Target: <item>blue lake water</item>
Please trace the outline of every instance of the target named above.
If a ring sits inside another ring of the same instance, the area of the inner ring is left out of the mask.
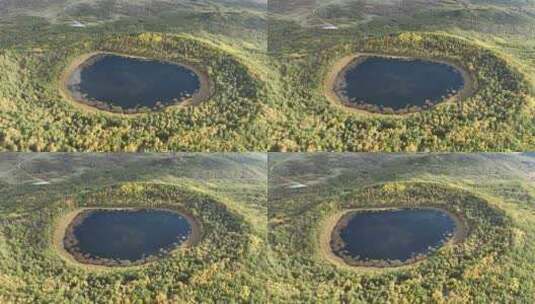
[[[99,210],[91,211],[73,230],[75,237],[78,241],[78,246],[81,252],[97,258],[118,259],[134,261],[159,253],[160,249],[171,249],[185,242],[191,234],[193,228],[185,217],[177,213],[164,210],[154,210],[144,209],[142,210]]]
[[[455,232],[457,222],[447,213],[437,209],[397,209],[393,210],[377,210],[357,212],[352,212],[344,216],[340,223],[346,223],[339,228],[339,236],[344,245],[335,249],[335,254],[348,256],[356,260],[396,260],[405,261],[419,254],[426,254],[432,251],[430,247],[436,248],[442,245],[444,241],[450,239]]]
[[[348,102],[372,104],[382,107],[388,107],[394,110],[404,109],[408,106],[424,106],[427,100],[434,103],[439,101],[450,93],[461,90],[464,85],[464,79],[462,73],[454,67],[447,64],[416,59],[412,60],[378,57],[367,57],[357,64],[350,65],[342,75],[345,85],[338,91]]]
[[[163,106],[173,104],[189,97],[199,91],[201,84],[199,77],[193,70],[181,65],[166,62],[114,55],[99,55],[90,59],[88,63],[83,65],[71,75],[68,86],[73,95],[79,99],[100,101],[113,106],[119,106],[124,109],[133,109],[143,107],[154,108],[159,101]]]

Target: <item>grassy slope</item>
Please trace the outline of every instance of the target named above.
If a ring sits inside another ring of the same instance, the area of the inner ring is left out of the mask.
[[[242,0],[214,1],[210,0],[196,1],[180,1],[172,0],[150,1],[131,1],[103,0],[99,1],[85,0],[49,0],[44,2],[30,0],[21,2],[15,1],[7,3],[5,8],[0,11],[0,31],[4,37],[0,41],[2,47],[13,45],[22,46],[26,44],[39,45],[44,41],[78,40],[82,37],[107,32],[131,32],[152,31],[174,33],[191,33],[201,36],[206,33],[232,38],[241,41],[246,44],[260,48],[265,44],[264,30],[265,6],[262,2]],[[76,28],[71,26],[74,20],[80,21],[87,26],[83,28]],[[15,35],[19,38],[13,41],[4,36]]]
[[[3,172],[0,176],[0,191],[24,193],[40,192],[61,193],[70,192],[72,188],[93,189],[107,185],[131,181],[154,183],[185,185],[190,188],[217,198],[248,218],[258,230],[260,236],[265,234],[265,215],[267,206],[264,197],[266,190],[265,156],[261,154],[178,154],[174,155],[156,154],[92,154],[88,153],[72,154],[41,153],[37,154],[21,154],[1,153],[0,158],[0,166]],[[17,209],[18,207],[6,201],[0,205],[0,211]]]

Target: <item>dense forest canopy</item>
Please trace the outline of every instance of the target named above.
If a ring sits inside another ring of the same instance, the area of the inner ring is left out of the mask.
[[[30,151],[240,151],[246,150],[267,151],[515,151],[533,150],[535,133],[533,40],[533,3],[519,1],[509,5],[498,1],[434,1],[425,5],[419,1],[379,1],[303,1],[262,3],[258,1],[162,1],[153,2],[103,1],[86,6],[87,2],[52,1],[47,11],[32,10],[29,3],[8,2],[10,10],[0,23],[1,66],[5,72],[0,77],[0,122],[3,126],[0,136],[0,149],[5,150]],[[206,49],[201,62],[209,65],[219,88],[212,99],[196,107],[128,119],[82,110],[57,94],[57,79],[64,67],[78,55],[97,50],[107,50],[167,59],[184,60],[192,51],[177,45],[177,40],[194,42],[194,48]],[[478,82],[478,92],[461,103],[446,105],[402,118],[351,113],[327,101],[320,87],[326,68],[341,56],[363,51],[421,57],[441,57],[464,64]],[[87,7],[74,17],[59,8]],[[136,6],[146,7],[146,11],[136,12]],[[353,11],[360,12],[353,17],[346,14]],[[177,56],[170,59],[170,51]]]
[[[276,279],[272,285],[272,301],[278,303],[318,301],[329,302],[366,303],[402,302],[442,303],[499,302],[533,302],[534,283],[531,273],[534,269],[533,194],[533,157],[527,154],[422,154],[418,155],[345,153],[292,154],[278,153],[269,155],[269,241],[277,263],[273,266]],[[383,208],[417,208],[433,207],[448,211],[463,219],[468,226],[466,239],[456,244],[447,244],[418,263],[398,267],[397,261],[366,267],[354,267],[332,259],[327,245],[332,225],[343,211]]]
[[[297,60],[278,56],[277,72],[262,73],[269,68],[262,57],[249,58],[225,46],[221,47],[209,40],[188,36],[143,33],[127,35],[108,35],[79,42],[54,52],[36,49],[31,51],[3,50],[3,70],[16,72],[2,74],[3,131],[1,136],[4,150],[56,151],[136,151],[191,150],[195,151],[218,150],[274,150],[425,151],[458,150],[481,151],[527,150],[534,145],[533,133],[534,129],[529,86],[525,77],[504,59],[490,51],[453,37],[437,34],[404,34],[359,40],[343,44]],[[426,57],[448,58],[463,65],[476,78],[478,93],[459,104],[452,104],[399,119],[358,115],[344,111],[327,101],[322,90],[323,76],[335,59],[359,51]],[[133,118],[114,117],[101,113],[82,109],[58,94],[59,80],[64,69],[76,57],[96,50],[118,52],[147,57],[179,61],[184,60],[203,65],[215,83],[215,96],[198,106],[149,114]]]
[[[261,302],[267,298],[263,277],[256,275],[266,268],[265,243],[267,205],[265,195],[266,157],[258,154],[176,154],[143,155],[95,154],[51,154],[39,153],[39,155],[23,154],[5,154],[0,157],[0,166],[12,173],[0,178],[2,202],[0,209],[0,303],[60,302],[65,303],[100,303],[119,302],[129,299],[133,302],[191,303],[224,301]],[[121,267],[111,269],[78,263],[62,251],[61,239],[56,239],[56,233],[69,212],[87,208],[159,208],[187,212],[198,221],[202,229],[199,242],[190,247],[179,249],[164,257],[151,261],[141,266],[133,266],[124,261]]]

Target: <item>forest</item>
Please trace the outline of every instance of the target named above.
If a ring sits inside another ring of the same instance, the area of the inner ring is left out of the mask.
[[[281,151],[306,151],[325,150],[332,151],[488,151],[529,150],[533,146],[534,120],[530,85],[522,74],[509,65],[507,61],[490,50],[479,47],[459,38],[443,34],[406,32],[400,34],[359,39],[306,54],[299,57],[280,55],[281,89],[276,92],[280,99],[289,101],[275,106],[279,111],[288,113],[280,131],[275,149]],[[456,103],[443,103],[429,110],[400,117],[393,115],[376,115],[362,111],[356,113],[343,106],[329,102],[325,95],[324,79],[336,61],[354,53],[372,53],[447,60],[458,64],[466,69],[473,79],[476,88],[473,94]]]
[[[529,155],[469,154],[409,155],[369,154],[313,154],[297,155],[271,154],[269,164],[269,244],[275,260],[274,273],[278,279],[272,284],[272,295],[274,303],[306,302],[310,301],[356,303],[454,303],[533,302],[534,281],[532,277],[535,240],[533,236],[533,180],[528,176],[533,163]],[[326,229],[333,216],[345,210],[400,208],[436,207],[456,214],[467,223],[467,238],[458,243],[445,245],[419,262],[398,267],[394,263],[387,267],[354,267],[330,258],[323,238],[331,233]]]
[[[336,19],[337,5],[320,6],[317,11],[306,5],[277,10],[276,2],[267,8],[252,3],[216,4],[209,1],[174,7],[163,3],[147,8],[149,15],[135,14],[135,9],[117,8],[120,17],[107,19],[100,8],[84,18],[83,12],[75,16],[88,25],[75,29],[63,20],[27,14],[11,15],[0,23],[0,66],[4,72],[0,76],[0,149],[4,151],[247,151],[467,151],[525,151],[535,149],[534,81],[529,49],[530,37],[520,34],[529,30],[529,17],[508,18],[503,28],[495,28],[491,18],[478,19],[490,33],[479,33],[469,17],[462,15],[452,19],[458,9],[453,4],[414,16],[410,14],[412,8],[405,7],[396,15],[395,26],[386,24],[394,11],[389,6],[365,7],[378,15],[372,21],[352,22],[344,15]],[[97,50],[178,62],[193,62],[206,69],[215,86],[212,97],[196,105],[126,117],[108,113],[74,103],[59,91],[59,79],[69,65],[80,56]],[[350,111],[325,97],[324,80],[332,65],[345,56],[360,52],[443,60],[462,66],[473,79],[477,90],[457,103],[444,103],[424,111],[403,115],[376,115],[367,111]],[[337,23],[337,29],[322,29],[326,22]],[[473,14],[485,14],[474,4]],[[434,23],[449,20],[442,29]]]
[[[535,222],[533,210],[535,191],[532,172],[535,167],[533,153],[503,154],[376,154],[346,153],[194,154],[8,153],[0,157],[0,168],[9,174],[0,175],[0,299],[4,303],[60,302],[65,303],[120,303],[126,297],[133,302],[192,303],[218,303],[222,301],[241,303],[349,302],[360,303],[408,302],[455,303],[533,302],[535,283],[532,276],[535,265]],[[457,242],[441,246],[415,263],[400,265],[395,261],[355,268],[329,258],[325,240],[332,216],[344,211],[372,208],[440,208],[454,214],[466,224],[466,235]],[[84,208],[134,208],[178,210],[189,214],[199,222],[201,234],[198,243],[149,260],[140,265],[126,263],[98,265],[83,263],[65,252],[60,233],[67,215]]]
[[[24,170],[16,170],[12,176],[19,175],[19,180],[2,177],[0,190],[3,203],[0,208],[0,303],[124,303],[126,298],[131,302],[172,303],[191,303],[224,301],[235,302],[261,302],[267,297],[263,276],[258,275],[266,266],[265,251],[266,213],[265,182],[265,158],[253,155],[216,155],[206,156],[186,155],[130,156],[118,157],[111,155],[72,154],[63,156],[45,155],[36,157],[26,154],[15,157]],[[80,263],[64,253],[55,232],[63,217],[71,211],[86,207],[160,208],[187,211],[200,222],[202,231],[199,243],[139,266],[129,265],[102,267]],[[50,184],[34,185],[34,178],[48,179]],[[4,156],[0,162],[3,166],[16,164]]]
[[[190,150],[201,151],[254,150],[251,141],[265,151],[267,144],[266,132],[259,125],[262,98],[265,94],[264,85],[251,75],[247,66],[220,47],[215,47],[213,42],[205,41],[186,36],[168,36],[164,34],[143,33],[130,36],[108,37],[80,42],[52,53],[37,51],[7,51],[2,54],[2,65],[5,70],[13,72],[2,75],[2,105],[6,106],[2,112],[2,142],[5,150],[20,151],[145,151]],[[179,61],[194,62],[205,69],[214,85],[214,93],[210,99],[198,106],[176,109],[134,117],[129,117],[113,115],[74,103],[60,93],[61,75],[69,63],[81,54],[93,52],[97,50],[127,53],[147,57]]]

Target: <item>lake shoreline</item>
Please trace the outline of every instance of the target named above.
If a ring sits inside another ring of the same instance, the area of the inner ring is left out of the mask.
[[[336,234],[343,219],[353,212],[380,211],[385,211],[409,209],[420,209],[435,210],[443,212],[452,218],[455,223],[455,229],[452,237],[448,238],[439,248],[457,244],[465,240],[468,234],[468,225],[462,216],[444,208],[430,205],[423,206],[397,206],[374,208],[357,208],[347,209],[336,213],[326,218],[320,226],[322,230],[319,233],[319,247],[320,254],[323,258],[336,265],[349,269],[366,271],[383,270],[398,270],[414,266],[426,260],[431,253],[415,257],[408,260],[395,263],[390,263],[393,262],[384,260],[378,261],[373,260],[365,261],[353,260],[349,261],[336,254],[331,246],[331,242],[337,237]]]
[[[459,63],[447,58],[438,58],[419,56],[402,56],[373,53],[366,53],[362,52],[353,54],[343,57],[334,64],[332,69],[329,70],[323,80],[323,89],[325,97],[333,104],[357,113],[387,117],[402,117],[429,110],[441,105],[454,102],[459,102],[471,96],[476,92],[477,86],[474,77]],[[434,101],[433,105],[426,108],[421,108],[415,105],[387,113],[378,106],[370,103],[357,104],[348,100],[347,96],[341,94],[340,90],[345,82],[345,76],[347,71],[355,67],[366,60],[373,57],[378,58],[405,60],[419,60],[437,63],[446,65],[454,69],[460,73],[463,79],[463,86],[452,96],[439,101]],[[414,107],[420,108],[417,110],[410,110]]]
[[[133,116],[151,113],[163,112],[167,109],[179,109],[188,106],[195,106],[211,98],[214,92],[214,84],[210,79],[207,71],[195,64],[184,62],[177,62],[158,58],[154,58],[104,51],[97,51],[81,55],[72,60],[65,70],[61,73],[59,86],[61,96],[86,110],[103,112],[116,115],[127,116]],[[92,101],[87,99],[82,96],[81,92],[71,90],[73,84],[72,80],[74,73],[79,73],[85,68],[93,64],[101,58],[110,55],[146,61],[152,61],[175,65],[189,70],[196,74],[199,80],[199,90],[191,96],[185,99],[167,104],[159,108],[152,107],[147,111],[142,111],[138,108],[123,109],[120,111],[114,111],[112,105],[103,101]]]
[[[53,237],[53,245],[61,256],[71,262],[92,269],[100,269],[121,268],[140,267],[149,264],[160,259],[168,257],[178,250],[185,248],[189,248],[198,244],[201,239],[201,224],[193,215],[181,208],[172,209],[170,208],[154,208],[132,207],[86,207],[77,209],[66,214],[59,219],[54,230]],[[122,211],[129,212],[142,211],[144,210],[153,210],[169,212],[182,216],[187,220],[191,228],[191,233],[188,238],[178,246],[172,246],[166,249],[164,254],[160,254],[148,256],[146,258],[126,263],[122,263],[116,260],[95,258],[96,257],[85,257],[80,254],[76,254],[72,252],[72,248],[65,244],[68,240],[75,239],[74,232],[74,228],[82,222],[87,216],[96,211]]]

